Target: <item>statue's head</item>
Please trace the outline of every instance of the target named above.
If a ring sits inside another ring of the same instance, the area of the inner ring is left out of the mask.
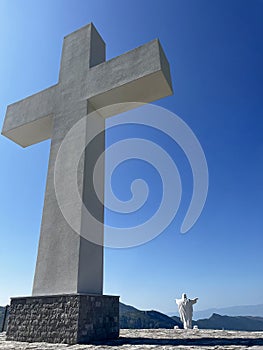
[[[182,295],[182,299],[187,299],[187,297],[186,293],[183,293]]]

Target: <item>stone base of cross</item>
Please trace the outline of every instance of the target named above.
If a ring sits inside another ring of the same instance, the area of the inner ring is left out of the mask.
[[[7,340],[34,342],[65,343],[69,344],[88,343],[98,340],[111,339],[116,339],[119,335],[119,297],[102,295],[64,294],[65,295],[42,296],[35,296],[23,298],[12,298],[8,323],[7,334]]]
[[[172,94],[169,64],[158,40],[154,40],[129,52],[105,62],[105,43],[92,23],[64,37],[64,42],[58,83],[34,95],[8,106],[2,134],[23,147],[51,138],[51,146],[44,207],[32,297],[24,298],[13,298],[11,303],[9,325],[7,335],[8,339],[30,341],[64,341],[70,343],[87,342],[94,339],[110,338],[118,336],[118,297],[103,296],[103,225],[97,225],[83,219],[82,208],[71,202],[70,188],[62,174],[71,170],[71,152],[75,152],[73,146],[65,156],[61,171],[61,182],[65,188],[65,204],[69,200],[71,205],[76,206],[75,225],[79,227],[80,234],[76,234],[64,217],[58,204],[54,183],[54,173],[55,163],[59,148],[68,132],[83,116],[87,115],[85,127],[84,139],[88,136],[100,125],[105,125],[102,117],[94,118],[88,117],[91,112],[116,103],[137,102],[147,103]],[[79,193],[86,208],[97,218],[100,223],[104,223],[104,206],[94,197],[93,178],[93,166],[96,154],[102,154],[105,149],[105,136],[103,132],[100,137],[96,138],[95,144],[86,147],[83,158],[78,165],[78,185]],[[104,174],[102,171],[98,180],[101,199],[104,192]],[[100,244],[95,244],[85,238],[90,230]],[[73,334],[72,338],[66,334]]]

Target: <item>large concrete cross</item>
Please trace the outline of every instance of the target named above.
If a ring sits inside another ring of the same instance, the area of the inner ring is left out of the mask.
[[[58,83],[40,92],[8,106],[2,134],[23,147],[29,146],[47,139],[51,138],[51,146],[44,206],[36,268],[33,287],[33,295],[44,295],[82,293],[102,294],[103,288],[103,245],[97,245],[74,233],[73,229],[69,226],[61,212],[57,202],[54,185],[54,165],[59,147],[65,136],[72,126],[81,118],[92,111],[111,104],[125,102],[150,102],[172,94],[169,65],[158,40],[154,40],[129,52],[105,62],[105,43],[92,23],[64,37],[63,49]],[[97,205],[89,194],[92,192],[92,172],[90,168],[94,157],[92,151],[87,149],[83,160],[79,165],[79,191],[85,205],[103,222],[104,216],[104,210],[103,205]],[[104,134],[96,142],[96,151],[103,152],[105,147]],[[76,219],[85,230],[90,230],[89,223],[83,223],[80,209]],[[87,118],[86,125],[87,133],[92,132],[93,122]],[[100,174],[101,189],[104,190],[104,174]],[[103,233],[100,227],[96,233],[103,240]],[[70,162],[71,152],[68,152],[66,162]],[[64,191],[68,191],[67,184]]]

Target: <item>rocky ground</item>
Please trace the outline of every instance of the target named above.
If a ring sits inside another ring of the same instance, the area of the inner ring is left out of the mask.
[[[123,329],[120,333],[120,337],[118,340],[90,345],[72,345],[70,346],[63,344],[31,343],[14,342],[5,340],[5,333],[0,333],[0,350],[30,350],[34,349],[47,350],[61,350],[65,349],[72,350],[98,350],[102,349],[107,350],[142,350],[146,349],[165,350],[171,349],[184,350],[191,350],[202,349],[213,350],[217,349],[234,350],[256,350],[263,349],[263,332],[242,332],[232,331],[210,330],[190,330],[156,329],[139,330]]]

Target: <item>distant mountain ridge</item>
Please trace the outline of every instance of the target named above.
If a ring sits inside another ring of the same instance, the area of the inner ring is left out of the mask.
[[[197,324],[200,329],[223,329],[227,330],[248,331],[263,331],[263,317],[243,316],[222,316],[215,313],[208,319],[202,319],[194,322],[194,324]]]
[[[194,319],[198,319],[209,318],[213,313],[222,315],[233,316],[248,316],[263,317],[263,304],[260,304],[256,305],[243,305],[235,306],[220,308],[211,308],[198,311],[194,311],[194,316],[193,314]],[[178,316],[178,312],[167,312],[169,313],[165,313],[169,316],[174,316],[174,315]]]
[[[183,326],[178,316],[174,316],[170,317],[154,310],[150,311],[142,311],[135,308],[131,306],[120,303],[120,328],[133,328],[137,329],[146,328],[172,328],[175,326],[182,328]],[[193,321],[193,325],[197,325],[201,329],[224,329],[229,330],[252,331],[263,331],[263,317],[243,316],[222,316],[218,314],[214,313],[207,319],[200,319],[197,321]],[[172,319],[175,322],[171,322]]]
[[[235,306],[220,308],[211,308],[206,310],[198,311],[194,312],[194,316],[196,319],[207,318],[211,316],[214,313],[222,315],[233,316],[246,316],[263,317],[263,304],[258,304],[260,305],[251,305]]]

